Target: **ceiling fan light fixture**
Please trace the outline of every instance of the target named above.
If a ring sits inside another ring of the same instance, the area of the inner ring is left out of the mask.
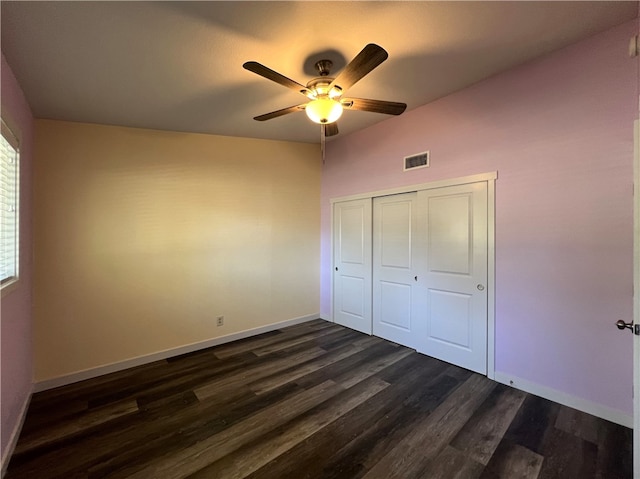
[[[325,124],[332,123],[338,120],[342,114],[343,108],[339,101],[329,98],[319,98],[308,103],[305,108],[305,111],[310,120],[319,124]]]

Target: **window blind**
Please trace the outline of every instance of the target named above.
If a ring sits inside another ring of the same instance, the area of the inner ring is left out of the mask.
[[[18,143],[16,139],[3,121],[0,139],[0,282],[4,283],[18,276],[18,240],[19,236],[18,219]]]

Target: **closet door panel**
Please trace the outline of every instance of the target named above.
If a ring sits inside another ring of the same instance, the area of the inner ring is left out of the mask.
[[[372,282],[371,263],[371,230],[372,218],[371,199],[341,202],[334,204],[333,242],[334,254],[333,275],[334,295],[334,322],[368,334],[372,333],[371,298],[371,286]]]
[[[416,241],[416,192],[375,198],[373,204],[373,334],[407,346],[414,347],[414,341],[416,285],[413,248]]]
[[[419,331],[417,349],[426,354],[486,375],[487,368],[487,187],[485,182],[420,191],[417,195],[420,206],[419,228],[423,233],[423,241],[420,246],[421,270],[420,279],[421,297],[424,302],[424,313],[417,322]]]

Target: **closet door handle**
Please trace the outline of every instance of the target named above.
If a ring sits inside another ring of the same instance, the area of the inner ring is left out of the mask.
[[[414,280],[417,281],[418,281],[418,276],[414,276]]]

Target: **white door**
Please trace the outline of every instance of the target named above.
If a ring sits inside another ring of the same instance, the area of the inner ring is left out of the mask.
[[[415,347],[414,325],[415,303],[417,296],[417,284],[413,253],[414,238],[416,230],[416,192],[374,198],[373,203],[373,335],[411,347]]]
[[[334,289],[334,322],[368,334],[372,333],[371,299],[372,273],[371,253],[372,227],[372,214],[371,199],[365,199],[334,203],[333,243],[334,247],[333,281]]]
[[[483,374],[487,373],[487,182],[418,191],[419,212],[418,233],[425,241],[416,251],[424,269],[424,273],[418,275],[418,283],[422,290],[421,298],[424,302],[424,319],[416,321],[419,326],[416,349],[423,353]]]

